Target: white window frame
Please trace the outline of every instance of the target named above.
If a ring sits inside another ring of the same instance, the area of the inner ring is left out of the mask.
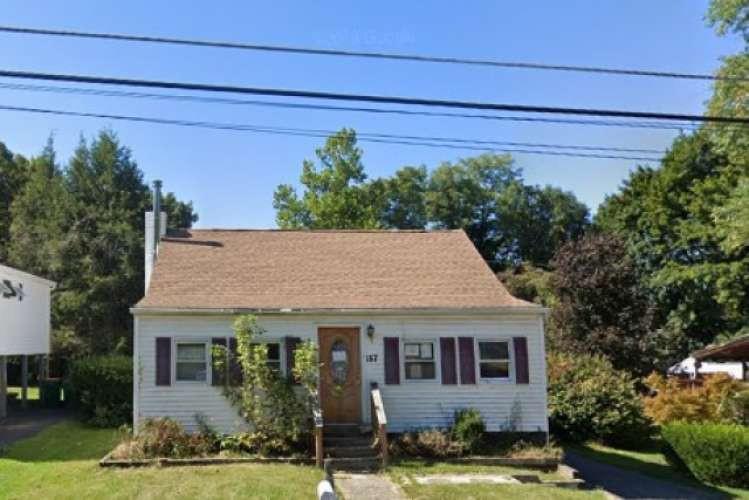
[[[514,367],[515,365],[513,340],[508,338],[475,338],[474,344],[475,358],[475,365],[477,380],[483,383],[494,383],[505,384],[514,382]],[[506,343],[508,347],[508,357],[506,360],[508,363],[508,377],[481,377],[481,362],[487,362],[506,361],[503,359],[481,360],[480,355],[480,349],[479,344],[483,342]]]
[[[414,383],[418,384],[431,383],[441,383],[441,378],[439,344],[438,339],[408,339],[400,338],[400,350],[402,377],[404,383]],[[429,342],[432,346],[432,361],[434,364],[434,378],[420,379],[412,379],[407,377],[406,364],[410,362],[431,362],[428,360],[421,361],[413,360],[407,360],[405,352],[406,348],[406,344],[423,344]]]
[[[212,385],[212,362],[211,343],[210,339],[200,338],[179,338],[174,340],[173,345],[172,376],[176,384],[195,384]],[[178,379],[178,372],[177,368],[178,360],[178,346],[181,344],[203,344],[205,352],[205,356],[206,376],[205,380],[182,380]]]

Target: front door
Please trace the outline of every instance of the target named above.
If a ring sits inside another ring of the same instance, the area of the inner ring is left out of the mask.
[[[361,399],[361,378],[359,344],[360,328],[342,327],[327,327],[318,329],[319,352],[321,365],[320,370],[320,397],[323,414],[323,418],[326,423],[360,423]]]

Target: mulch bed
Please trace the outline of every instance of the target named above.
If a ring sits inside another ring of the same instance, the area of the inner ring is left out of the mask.
[[[133,459],[118,459],[112,458],[111,453],[103,457],[99,462],[99,467],[123,468],[153,466],[160,466],[164,467],[181,466],[223,465],[234,464],[252,464],[256,463],[265,464],[314,464],[316,459],[305,457],[202,457],[177,459],[173,458]]]

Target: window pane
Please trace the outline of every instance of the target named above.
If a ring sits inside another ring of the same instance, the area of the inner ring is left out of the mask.
[[[507,342],[479,342],[480,359],[509,359],[509,350]]]
[[[433,359],[433,345],[430,343],[422,343],[421,346],[420,358],[423,359]]]
[[[405,364],[406,378],[415,380],[424,379],[435,379],[435,362],[409,362]]]
[[[509,361],[503,361],[499,362],[480,362],[480,378],[509,378]]]
[[[404,354],[407,359],[418,359],[420,354],[420,345],[413,343],[404,343]]]
[[[268,359],[271,360],[280,360],[280,344],[276,343],[269,343],[268,345],[267,343],[268,355]]]
[[[203,362],[195,363],[197,362],[177,362],[177,380],[184,381],[205,381],[207,372],[206,369],[206,364]]]
[[[268,367],[275,372],[279,372],[280,374],[280,362],[276,361],[268,361],[267,364]]]
[[[179,343],[177,346],[177,361],[204,361],[206,356],[205,344],[201,343],[197,344],[191,344]]]

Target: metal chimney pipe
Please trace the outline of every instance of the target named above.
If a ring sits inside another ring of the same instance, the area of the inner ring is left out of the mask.
[[[156,180],[152,183],[154,187],[153,192],[153,201],[154,223],[154,255],[157,254],[161,233],[161,194],[162,180]]]

